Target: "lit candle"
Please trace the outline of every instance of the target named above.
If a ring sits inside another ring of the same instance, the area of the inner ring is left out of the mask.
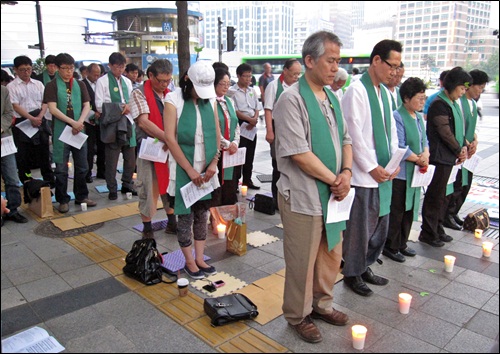
[[[475,238],[480,239],[482,238],[483,230],[481,229],[475,229]]]
[[[491,242],[483,242],[482,246],[483,248],[483,256],[485,257],[489,257],[491,256],[491,252],[493,245],[493,243]]]
[[[224,239],[225,237],[226,229],[226,225],[222,224],[218,224],[217,226],[218,236],[219,239]]]
[[[353,327],[352,325],[352,330],[353,348],[355,349],[362,350],[364,347],[367,329],[365,326],[359,325],[354,325]]]
[[[409,312],[412,299],[412,295],[411,295],[407,293],[400,293],[399,296],[399,310],[401,314],[408,314]]]
[[[132,178],[135,179],[137,179],[137,173],[133,173],[133,174]]]
[[[244,198],[245,196],[246,198],[247,194],[248,187],[244,185],[242,185],[241,188],[241,194]]]
[[[444,258],[445,267],[445,271],[451,273],[453,270],[456,257],[449,255],[445,255]]]

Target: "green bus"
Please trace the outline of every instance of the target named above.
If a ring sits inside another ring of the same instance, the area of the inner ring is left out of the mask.
[[[302,55],[300,54],[284,54],[282,55],[249,55],[242,57],[242,63],[247,63],[251,65],[253,69],[253,74],[258,82],[260,77],[263,72],[263,64],[267,63],[271,64],[273,76],[277,77],[282,73],[284,63],[288,59],[297,59],[303,66]],[[357,52],[345,49],[347,50],[341,50],[341,56],[342,60],[339,66],[343,68],[350,74],[351,74],[353,68],[358,68],[361,75],[368,69],[370,62],[370,54]],[[349,75],[349,79],[346,83],[345,87],[349,86],[351,75]]]

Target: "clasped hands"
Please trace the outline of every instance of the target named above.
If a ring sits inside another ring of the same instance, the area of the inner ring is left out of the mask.
[[[343,173],[339,173],[336,177],[335,181],[333,183],[330,187],[330,190],[334,196],[335,201],[341,201],[347,196],[349,192],[351,187],[350,182],[351,176]]]
[[[381,183],[392,180],[397,176],[400,171],[400,167],[398,166],[396,170],[391,174],[382,167],[382,166],[378,165],[377,167],[369,172],[371,176],[377,183]]]

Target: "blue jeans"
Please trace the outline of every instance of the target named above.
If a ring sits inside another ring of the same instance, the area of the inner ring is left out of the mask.
[[[55,175],[56,181],[55,192],[56,202],[67,204],[71,199],[67,192],[68,182],[68,162],[70,153],[72,154],[74,166],[74,185],[73,189],[77,202],[88,198],[89,193],[86,182],[86,176],[88,171],[87,152],[87,143],[85,143],[80,150],[64,143],[63,158],[63,163],[56,163]]]
[[[17,209],[21,204],[21,195],[19,189],[19,181],[17,165],[16,161],[15,154],[11,154],[1,158],[1,171],[2,177],[4,181],[5,187],[6,198],[8,202],[7,206],[10,211],[8,215],[12,215],[17,213]]]

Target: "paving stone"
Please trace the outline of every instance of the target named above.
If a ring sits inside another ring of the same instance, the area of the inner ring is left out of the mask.
[[[465,327],[469,330],[484,336],[494,339],[498,336],[499,332],[499,316],[485,311],[479,311],[469,322]]]
[[[494,340],[473,332],[467,329],[462,329],[450,342],[444,349],[452,353],[488,353],[494,344]]]
[[[479,311],[472,307],[443,297],[439,295],[435,295],[418,309],[423,312],[449,322],[456,325],[463,326]]]

